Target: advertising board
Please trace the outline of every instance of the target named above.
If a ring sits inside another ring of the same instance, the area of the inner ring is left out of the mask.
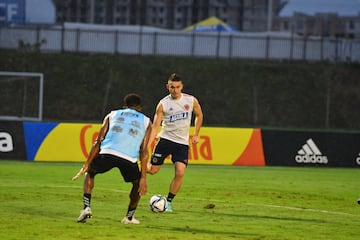
[[[22,122],[18,122],[0,121],[0,159],[5,159],[12,160],[10,159],[19,160],[25,160],[27,159],[26,155],[24,139],[23,127]]]
[[[262,134],[266,164],[272,166],[320,166],[343,167],[360,167],[360,134],[352,133],[304,131],[290,131],[262,130]]]
[[[40,161],[85,161],[101,126],[100,124],[62,123],[47,123],[25,122],[24,127],[28,160]],[[264,156],[262,146],[260,129],[220,128],[211,128],[203,127],[199,136],[200,140],[198,144],[190,144],[189,151],[189,163],[194,164],[238,165],[262,166],[265,164]],[[171,162],[169,157],[165,162]],[[194,131],[191,128],[190,132]]]

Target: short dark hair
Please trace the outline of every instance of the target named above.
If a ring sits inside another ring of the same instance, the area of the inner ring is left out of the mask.
[[[172,73],[168,79],[168,81],[182,81],[180,76],[178,74],[174,73]]]
[[[141,106],[141,98],[138,94],[132,93],[127,94],[124,98],[124,105],[127,107],[132,107]]]

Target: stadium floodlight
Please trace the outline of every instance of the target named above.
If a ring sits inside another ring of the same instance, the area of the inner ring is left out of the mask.
[[[42,121],[43,109],[43,91],[44,77],[43,73],[27,72],[12,72],[0,71],[0,93],[1,97],[0,112],[0,120],[31,121]]]

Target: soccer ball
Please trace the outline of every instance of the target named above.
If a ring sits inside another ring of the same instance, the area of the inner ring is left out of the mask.
[[[167,206],[167,201],[165,197],[159,194],[155,195],[154,195],[150,198],[149,205],[150,209],[154,212],[164,212],[166,210]]]

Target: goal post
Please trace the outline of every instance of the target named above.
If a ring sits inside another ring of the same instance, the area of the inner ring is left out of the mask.
[[[0,71],[0,93],[1,97],[0,112],[0,120],[31,121],[42,121],[43,116],[43,91],[44,77],[43,73],[31,72],[14,72]]]

